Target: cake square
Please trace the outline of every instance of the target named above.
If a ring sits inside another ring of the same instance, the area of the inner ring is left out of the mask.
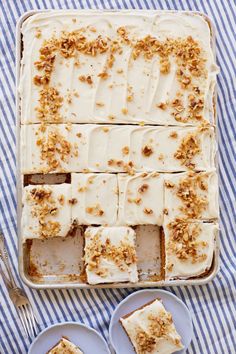
[[[155,354],[159,353],[170,354],[178,351],[184,348],[183,343],[182,345],[180,335],[177,333],[171,314],[167,312],[161,300],[155,299],[132,312],[120,318],[120,321],[132,344],[137,354],[142,354],[146,353]]]
[[[171,174],[166,175],[165,179],[164,196],[165,201],[164,203],[165,209],[164,224],[173,221],[177,218],[183,218],[189,221],[192,220],[213,220],[218,218],[218,188],[217,175],[215,171],[205,172],[196,173],[192,172],[180,173],[171,175]]]
[[[23,239],[44,238],[48,238],[58,236],[66,236],[70,230],[71,224],[71,207],[70,203],[71,195],[71,188],[70,184],[64,184],[54,185],[29,185],[25,187],[23,191],[23,199],[22,218],[21,223]]]
[[[130,138],[130,156],[130,160],[133,164],[134,170],[140,172],[144,171],[171,172],[178,172],[185,171],[190,169],[200,171],[198,170],[212,169],[214,166],[214,161],[216,149],[214,141],[214,128],[207,126],[199,128],[195,127],[154,127],[146,126],[133,128]]]
[[[218,70],[211,47],[211,34],[209,23],[199,14],[143,12],[120,12],[119,14],[110,12],[85,12],[73,11],[63,13],[56,11],[49,14],[41,13],[30,16],[23,24],[22,29],[24,47],[20,87],[21,103],[21,120],[23,124],[37,123],[44,121],[52,123],[72,122],[79,123],[108,123],[178,125],[190,124],[197,125],[204,120],[214,122],[213,94]]]
[[[83,354],[83,353],[80,348],[65,337],[62,337],[58,343],[50,350],[46,353],[49,354]]]
[[[193,222],[185,222],[187,221],[177,219],[164,227],[165,245],[165,279],[186,279],[192,277],[196,277],[209,271],[212,265],[216,235],[218,231],[218,225],[213,223]]]
[[[93,224],[98,225],[114,225],[117,220],[118,199],[117,186],[117,176],[112,174],[100,173],[80,173],[76,174],[72,174],[71,180],[73,201],[72,206],[72,219],[77,221],[79,225],[89,225]]]
[[[133,229],[129,227],[125,227],[88,227],[85,232],[85,243],[84,258],[86,270],[87,280],[89,284],[109,283],[118,282],[130,282],[134,283],[138,281],[137,264],[137,260],[135,246],[135,233]]]
[[[163,176],[155,172],[150,173],[138,173],[133,175],[123,174],[118,174],[119,198],[119,202],[118,221],[119,225],[148,225],[146,224],[162,225],[163,219],[163,210],[164,206],[163,202]]]

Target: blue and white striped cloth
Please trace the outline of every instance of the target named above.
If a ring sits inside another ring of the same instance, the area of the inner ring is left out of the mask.
[[[24,12],[34,9],[59,9],[78,8],[121,9],[126,8],[193,10],[201,11],[209,15],[215,23],[217,28],[217,62],[221,70],[218,79],[219,163],[220,171],[221,243],[221,269],[217,277],[209,284],[204,286],[175,288],[168,289],[182,299],[189,307],[193,318],[194,330],[194,337],[188,353],[203,354],[236,354],[236,310],[235,306],[236,302],[235,281],[236,269],[235,250],[236,216],[235,207],[236,185],[235,181],[236,169],[236,153],[235,149],[236,127],[236,103],[233,82],[235,78],[235,0],[128,0],[124,1],[116,0],[0,0],[1,10],[1,97],[0,138],[1,136],[0,167],[1,177],[0,226],[5,235],[15,278],[18,284],[24,287],[31,301],[38,318],[41,330],[54,323],[66,321],[79,321],[95,328],[106,338],[108,337],[108,327],[111,314],[118,303],[133,290],[123,289],[81,291],[73,290],[37,291],[31,290],[23,285],[17,271],[16,197],[16,176],[15,97],[15,29],[17,20]],[[30,343],[23,330],[15,309],[9,299],[2,279],[0,279],[0,353],[5,354],[17,354],[26,353]]]

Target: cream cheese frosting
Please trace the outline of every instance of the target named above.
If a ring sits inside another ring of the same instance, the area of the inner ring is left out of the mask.
[[[93,284],[125,281],[138,282],[135,247],[135,232],[130,226],[137,226],[138,233],[143,228],[160,226],[164,227],[166,262],[165,267],[166,279],[187,278],[199,275],[210,269],[213,258],[217,225],[213,224],[218,219],[218,183],[215,168],[216,150],[214,92],[218,70],[212,48],[212,29],[204,15],[181,12],[155,11],[49,11],[29,16],[22,24],[23,57],[22,57],[19,89],[21,118],[21,174],[47,174],[62,173],[71,173],[71,184],[26,186],[23,193],[22,230],[23,239],[66,236],[74,220],[80,225],[96,225],[101,227],[89,227],[85,233],[85,255],[88,283]],[[107,249],[106,258],[92,254],[95,246],[102,250]],[[169,341],[166,350],[171,350],[173,342]],[[172,246],[172,239],[178,232],[178,237]],[[164,352],[164,344],[160,343],[160,353]],[[191,242],[190,253],[190,258],[187,248]]]
[[[48,350],[47,354],[83,354],[83,353],[78,346],[74,344],[66,338],[62,337],[58,344],[49,351]]]
[[[72,220],[71,219],[71,208],[70,204],[71,194],[71,188],[70,184],[64,184],[57,185],[31,185],[24,187],[22,203],[23,203],[21,224],[23,240],[37,238],[47,238],[59,236],[66,236],[70,229]]]
[[[72,174],[71,180],[72,196],[73,203],[72,204],[72,219],[77,221],[80,225],[89,225],[93,224],[102,225],[115,225],[117,220],[118,200],[118,196],[117,175],[101,173],[97,174],[89,173],[87,174]]]
[[[152,302],[136,310],[132,313],[122,317],[120,321],[128,336],[137,354],[147,353],[154,354],[170,354],[178,351],[184,348],[183,344],[181,342],[181,337],[177,332],[171,315],[165,308],[160,300],[157,299]]]
[[[218,211],[219,207],[218,202],[218,186],[217,175],[215,171],[203,172],[197,173],[191,172],[187,172],[175,174],[167,174],[165,178],[164,197],[164,207],[165,209],[164,224],[175,220],[176,218],[188,220],[214,220],[218,218]]]
[[[216,235],[218,231],[218,224],[208,223],[186,222],[182,220],[177,220],[171,223],[170,223],[164,227],[165,241],[165,279],[186,279],[190,277],[196,277],[207,271],[211,268],[215,246]]]
[[[49,122],[100,123],[117,123],[134,124],[138,123],[166,125],[197,125],[204,119],[211,123],[214,123],[213,94],[218,70],[211,47],[211,31],[208,23],[202,15],[194,14],[148,11],[94,12],[80,11],[50,12],[32,15],[23,24],[22,29],[24,49],[23,53],[19,91],[21,98],[21,123],[26,124],[39,122],[43,120]]]
[[[47,125],[23,125],[21,129],[21,168],[23,173],[87,172],[127,172],[131,171],[140,172],[144,171],[177,172],[193,169],[198,171],[205,170],[210,170],[214,168],[214,160],[216,151],[214,129],[213,127],[198,128],[192,127],[170,127],[136,126],[76,124],[49,124]]]
[[[118,177],[119,199],[118,224],[121,225],[142,225],[151,224],[162,225],[163,219],[163,207],[164,209],[163,201],[163,182],[164,184],[163,176],[155,172],[151,173],[140,173],[132,176],[125,174],[119,174]]]
[[[129,227],[125,227],[88,227],[85,232],[85,244],[84,257],[86,269],[87,280],[89,284],[109,283],[116,282],[138,282],[137,263],[135,244],[135,233],[133,229]]]

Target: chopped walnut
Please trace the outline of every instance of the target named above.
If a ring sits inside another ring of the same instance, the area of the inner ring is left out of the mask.
[[[87,213],[92,215],[95,216],[102,216],[104,215],[104,211],[101,208],[99,204],[95,204],[97,205],[91,207],[87,207],[86,210]]]
[[[173,131],[175,132],[171,132],[169,136],[170,137],[174,139],[176,139],[178,136],[177,132]]]
[[[164,207],[163,212],[165,215],[168,215],[168,210],[169,209],[165,208]]]
[[[165,187],[170,188],[174,188],[174,183],[173,183],[169,181],[165,181]]]
[[[149,208],[144,208],[143,212],[148,215],[149,215],[153,214],[153,210]]]
[[[40,38],[42,34],[41,30],[38,28],[36,28],[35,36],[36,38]]]
[[[98,77],[102,78],[100,79],[106,80],[108,77],[108,73],[106,72],[102,72],[98,74]]]
[[[129,147],[128,146],[124,146],[122,149],[123,156],[124,155],[128,155],[129,153]]]
[[[104,105],[104,103],[102,102],[96,102],[96,106],[101,107],[105,106]]]
[[[142,154],[147,157],[149,157],[153,152],[152,147],[148,146],[150,145],[145,145],[142,149]]]
[[[78,202],[76,198],[73,198],[69,200],[69,203],[72,205],[74,205]]]
[[[85,75],[81,75],[80,77],[79,75],[79,80],[82,82],[86,82],[90,85],[94,84],[93,83],[92,79],[90,75],[86,76]]]
[[[138,192],[142,194],[143,193],[144,193],[148,190],[149,186],[148,184],[145,184],[141,185],[141,186],[138,190]]]
[[[162,103],[157,104],[156,107],[161,109],[162,110],[166,110],[167,106],[167,103],[160,102]]]

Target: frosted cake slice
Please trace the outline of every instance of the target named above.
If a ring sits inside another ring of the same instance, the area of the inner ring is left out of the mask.
[[[163,176],[158,173],[155,172],[151,173],[141,173],[133,175],[121,174],[118,175],[119,201],[118,221],[119,225],[146,225],[151,224],[162,225],[163,217],[163,182],[164,184]]]
[[[87,225],[95,224],[100,225],[114,225],[117,220],[118,200],[117,179],[117,175],[101,173],[99,174],[91,173],[80,173],[76,174],[72,174],[71,180],[72,188],[72,219],[77,220],[78,224]]]
[[[189,222],[179,219],[174,220],[164,227],[165,243],[165,279],[185,279],[202,275],[210,270],[212,264],[215,246],[215,241],[218,230],[218,225],[211,223]]]
[[[64,337],[62,337],[60,341],[50,350],[46,353],[49,354],[83,354],[83,353],[79,347],[71,342],[71,341]]]
[[[23,199],[22,218],[21,223],[23,239],[44,238],[48,238],[58,236],[66,236],[70,229],[71,225],[71,188],[70,184],[62,184],[58,185],[30,185],[23,188]]]
[[[209,126],[195,127],[169,127],[131,126],[79,124],[33,124],[29,125],[22,125],[21,130],[21,172],[26,174],[43,173],[68,172],[138,172],[151,171],[178,172],[188,170],[201,170],[213,168],[215,155],[214,128]]]
[[[155,299],[130,313],[120,318],[120,321],[132,344],[137,354],[142,354],[146,353],[155,354],[169,354],[174,353],[184,348],[181,338],[176,329],[172,318],[171,313],[167,312],[161,300]]]
[[[167,174],[165,178],[164,196],[165,202],[164,201],[165,213],[165,223],[172,221],[176,218],[183,218],[189,221],[192,220],[213,220],[218,218],[218,188],[217,175],[215,171],[203,172],[198,173],[190,172],[174,174]]]
[[[137,264],[137,260],[135,246],[135,231],[131,228],[121,226],[123,227],[88,227],[85,232],[85,242],[84,257],[87,279],[88,284],[110,283],[117,282],[130,282],[134,283],[138,281]]]
[[[42,122],[59,123],[65,122],[84,123],[109,123],[175,125],[198,125],[203,121],[214,122],[213,94],[218,70],[211,46],[211,32],[208,21],[201,15],[181,12],[176,13],[155,11],[109,12],[69,11],[65,13],[57,11],[30,15],[22,25],[23,43],[23,56],[19,90],[21,98],[21,123],[26,124]]]

